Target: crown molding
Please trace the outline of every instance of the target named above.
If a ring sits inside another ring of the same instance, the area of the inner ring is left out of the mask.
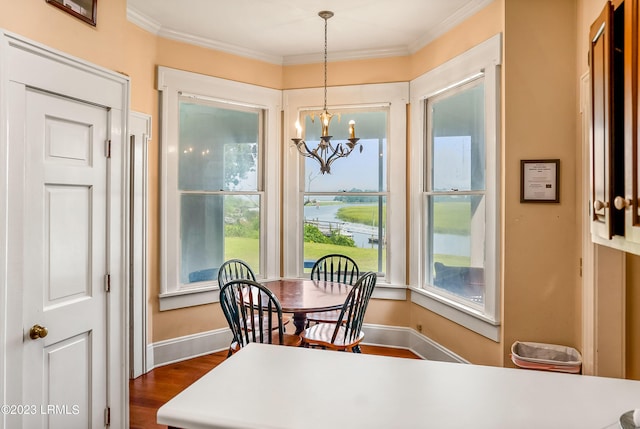
[[[410,54],[408,48],[403,46],[396,47],[362,50],[332,52],[328,53],[327,60],[329,62],[353,60],[357,60],[406,56]],[[283,65],[292,65],[318,63],[323,62],[324,57],[322,52],[313,54],[307,54],[287,56],[283,57]]]
[[[279,65],[283,65],[283,56],[271,55],[235,45],[197,36],[192,35],[174,30],[162,28],[158,35],[166,38],[183,42],[190,44],[207,48],[236,55]]]
[[[134,24],[158,36],[206,48],[279,65],[292,65],[309,64],[322,62],[324,57],[322,53],[281,56],[268,54],[243,47],[206,38],[167,28],[134,8],[127,6],[127,19]],[[421,37],[407,46],[399,46],[384,48],[333,52],[328,54],[327,61],[342,61],[397,57],[410,55],[416,52],[495,0],[476,0],[461,8],[448,18],[428,31]]]
[[[158,36],[210,49],[215,50],[279,65],[283,65],[283,57],[279,56],[271,55],[234,45],[225,43],[163,27],[160,23],[150,18],[146,15],[133,8],[128,6],[127,9],[127,19],[134,24],[149,32]]]
[[[134,24],[143,29],[153,34],[158,35],[162,27],[160,23],[148,17],[148,16],[129,6],[127,6],[127,19]]]
[[[430,29],[422,36],[408,46],[408,50],[410,54],[414,54],[431,42],[444,34],[494,1],[495,0],[477,0],[477,1],[469,3],[441,22],[441,23]]]

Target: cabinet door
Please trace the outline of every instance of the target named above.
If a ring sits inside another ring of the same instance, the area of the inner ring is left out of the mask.
[[[639,168],[640,160],[640,154],[638,150],[638,137],[640,133],[640,101],[638,95],[638,90],[640,83],[639,62],[640,34],[639,30],[640,20],[639,0],[626,0],[629,4],[626,16],[625,25],[627,29],[625,40],[625,67],[627,71],[626,88],[626,108],[627,112],[626,121],[628,126],[625,130],[625,186],[624,195],[615,195],[614,200],[614,207],[626,214],[625,225],[625,237],[629,242],[640,243],[640,172]]]
[[[612,100],[612,85],[611,72],[612,58],[611,51],[612,29],[611,25],[613,8],[608,1],[599,17],[592,25],[590,31],[590,65],[592,108],[591,175],[591,231],[594,236],[606,239],[612,238],[610,192],[610,149],[613,130],[611,126]]]
[[[595,241],[609,240],[616,236],[618,242],[625,234],[625,215],[623,211],[615,210],[613,202],[615,196],[624,194],[625,184],[624,170],[625,162],[625,94],[625,76],[630,75],[625,70],[625,2],[618,2],[614,5],[609,2],[591,28],[590,34],[591,38],[590,57],[592,88],[592,145],[591,230]]]

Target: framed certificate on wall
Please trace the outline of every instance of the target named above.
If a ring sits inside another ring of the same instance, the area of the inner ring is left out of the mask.
[[[94,26],[96,25],[97,4],[97,0],[45,0],[50,4],[57,7],[78,18]]]
[[[546,160],[521,160],[521,190],[520,203],[530,202],[555,203],[559,203],[559,159],[548,159]]]

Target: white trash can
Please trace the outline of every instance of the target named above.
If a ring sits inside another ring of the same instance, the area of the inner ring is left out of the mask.
[[[511,359],[515,365],[522,368],[531,369],[570,373],[581,373],[581,354],[575,349],[570,347],[559,345],[530,342],[525,342],[515,341],[511,348]]]

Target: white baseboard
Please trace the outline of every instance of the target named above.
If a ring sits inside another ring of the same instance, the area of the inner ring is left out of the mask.
[[[200,356],[223,350],[227,350],[231,342],[232,338],[231,332],[228,328],[224,328],[187,336],[166,340],[151,344],[148,353],[152,360],[153,364],[148,366],[148,370],[161,366]]]
[[[365,334],[363,344],[368,345],[378,345],[388,347],[393,347],[407,349],[411,351],[424,359],[438,361],[461,363],[469,363],[469,362],[453,352],[413,329],[405,327],[397,327],[382,325],[366,324],[362,327]]]
[[[150,344],[147,351],[147,371],[165,365],[227,349],[232,338],[229,328],[225,328],[197,334],[181,337]],[[470,363],[434,341],[412,329],[404,327],[397,327],[381,325],[366,324],[362,327],[366,335],[363,344],[408,349],[424,359],[460,363]]]
[[[144,369],[145,373],[153,369],[154,369],[155,365],[154,360],[154,344],[149,344],[147,345],[146,358],[146,365]]]

